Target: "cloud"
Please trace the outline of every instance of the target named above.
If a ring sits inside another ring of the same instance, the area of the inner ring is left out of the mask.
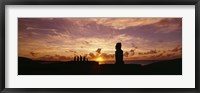
[[[84,41],[83,44],[89,45],[90,43],[88,41]]]
[[[138,52],[139,55],[147,55],[152,54],[156,54],[161,51],[159,50],[153,49],[155,50],[151,50],[144,52]]]
[[[182,25],[182,18],[165,18],[156,23],[154,23],[154,25],[164,27],[165,26],[169,27],[175,25],[173,26],[177,26],[181,27]]]
[[[158,22],[164,18],[97,18],[95,19],[90,19],[94,21],[98,24],[100,24],[105,26],[109,26],[115,29],[119,30],[124,29],[131,26],[139,26],[151,24]]]
[[[137,48],[133,49],[131,49],[130,52],[132,56],[135,55],[135,51]]]
[[[182,30],[181,31],[182,25],[182,18],[19,18],[19,22],[18,26],[19,30],[18,32],[19,48],[19,55],[27,55],[30,57],[45,55],[56,54],[68,56],[73,56],[73,54],[88,54],[88,57],[95,58],[93,57],[102,56],[107,57],[112,55],[115,51],[115,47],[114,47],[117,42],[122,42],[122,49],[128,52],[124,52],[124,56],[130,57],[134,56],[143,56],[156,55],[160,53],[158,49],[165,50],[166,53],[171,52],[178,54],[177,51],[181,51],[183,49],[180,47],[173,47],[177,44],[181,44]],[[50,60],[51,57],[56,58],[53,56],[47,56]],[[33,50],[35,51],[32,53],[28,53]],[[139,48],[137,51],[137,53],[135,48]],[[64,60],[64,56],[60,58]],[[34,53],[41,53],[38,55]],[[58,55],[56,57],[58,60]]]
[[[144,53],[142,52],[138,52],[138,55],[144,55]]]
[[[94,58],[96,57],[93,53],[89,53],[89,57]]]
[[[114,40],[115,40],[119,42],[128,41],[132,39],[134,37],[126,34],[118,34],[120,35],[116,35],[114,36]]]
[[[131,43],[132,47],[137,48],[139,48],[133,43]]]
[[[54,60],[53,56],[47,55],[40,57],[37,59],[41,60],[54,61]]]
[[[175,53],[171,53],[173,54],[166,54],[167,57],[170,57],[175,55]]]
[[[156,57],[160,57],[163,56],[163,53],[159,53],[161,54],[156,55]]]
[[[36,55],[40,53],[30,52],[31,56],[36,57],[34,56],[38,56]]]
[[[154,32],[157,33],[161,32],[164,33],[177,32],[181,32],[182,30],[182,19],[180,18],[168,18],[164,19],[159,22],[154,24],[154,27],[155,25],[158,29]]]
[[[101,50],[103,49],[99,48],[95,51],[99,54],[101,54]]]
[[[182,51],[182,47],[179,45],[174,48],[168,51],[175,52],[181,52]]]
[[[148,52],[145,53],[149,54],[156,54],[157,52],[156,48],[155,50],[151,50]]]
[[[78,53],[76,52],[78,51],[70,50],[66,50],[66,52]]]
[[[103,54],[99,55],[105,59],[113,59],[115,55],[113,54],[101,53]]]
[[[102,53],[100,54],[95,55],[94,53],[88,53],[90,54],[86,54],[84,55],[90,59],[90,60],[94,60],[99,57],[101,57],[106,60],[112,60],[110,59],[114,60],[115,54]]]
[[[62,33],[55,31],[51,32],[50,31],[47,35],[47,40],[49,41],[53,41],[51,40],[55,41],[60,42],[62,41],[65,42],[72,39],[72,37],[64,32]]]
[[[128,57],[129,56],[129,52],[126,51],[124,54],[125,57]]]
[[[53,61],[68,61],[73,59],[70,57],[58,55],[57,54],[53,56],[49,55],[47,55],[37,58],[40,60]]]

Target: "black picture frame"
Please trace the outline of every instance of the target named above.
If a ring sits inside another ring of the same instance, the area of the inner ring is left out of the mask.
[[[77,92],[90,93],[96,92],[97,93],[103,92],[106,93],[114,92],[119,93],[133,93],[131,92],[138,93],[166,93],[198,93],[200,92],[199,81],[200,74],[199,67],[200,69],[199,58],[199,42],[200,36],[199,38],[200,24],[200,0],[1,0],[0,3],[0,31],[1,38],[0,39],[0,67],[0,89],[1,93],[36,93],[66,93],[73,93]],[[6,43],[5,36],[5,6],[7,5],[195,5],[195,88],[64,88],[66,89],[60,88],[52,88],[54,89],[46,88],[19,88],[21,89],[13,88],[5,88],[5,48],[5,41]]]

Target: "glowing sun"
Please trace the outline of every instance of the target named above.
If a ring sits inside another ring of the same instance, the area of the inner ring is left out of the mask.
[[[101,57],[99,57],[95,59],[97,60],[95,61],[99,61],[100,62],[105,60]]]

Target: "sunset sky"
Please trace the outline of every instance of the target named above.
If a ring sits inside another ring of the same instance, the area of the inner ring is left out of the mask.
[[[73,59],[73,56],[78,55],[86,56],[89,60],[104,61],[114,61],[115,46],[117,42],[122,42],[122,49],[124,52],[124,60],[166,60],[178,58],[182,58],[182,18],[18,18],[18,56],[23,57],[40,60],[57,61],[68,61]]]

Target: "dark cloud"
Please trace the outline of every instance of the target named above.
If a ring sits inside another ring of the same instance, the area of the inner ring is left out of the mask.
[[[139,48],[133,43],[131,43],[132,47],[137,48]]]
[[[129,55],[129,52],[125,52],[124,55],[126,57],[130,56]]]
[[[31,56],[36,57],[34,56],[38,56],[36,55],[40,53],[30,52]]]
[[[102,53],[101,56],[102,57],[106,59],[113,59],[114,58],[114,54],[112,54]]]
[[[157,58],[164,57],[163,53],[159,53],[161,54],[152,55],[149,57],[153,58]]]
[[[148,52],[145,53],[149,54],[156,54],[157,52],[156,48],[155,50],[151,50]]]
[[[150,50],[146,52],[138,52],[139,55],[147,55],[152,54],[156,54],[162,51],[158,50],[154,49],[155,50]]]
[[[100,57],[104,58],[105,59],[113,59],[115,56],[115,54],[113,54],[101,53],[100,55],[96,55],[93,53],[88,53],[90,54],[86,54],[84,55],[90,59],[94,59]]]
[[[101,50],[103,49],[99,48],[95,51],[100,54],[101,54]]]
[[[93,53],[89,53],[89,56],[92,58],[96,57]]]
[[[182,51],[182,47],[179,45],[174,48],[169,51],[173,52],[181,52]]]
[[[150,50],[144,53],[145,54],[155,54],[159,52],[155,49],[156,50]]]
[[[131,55],[135,55],[135,51],[137,48],[133,49],[130,50]]]
[[[138,55],[144,55],[144,53],[142,52],[138,52]]]
[[[159,53],[161,54],[156,55],[156,57],[160,57],[163,56],[163,53]]]
[[[164,53],[166,53],[165,49],[163,52]]]

